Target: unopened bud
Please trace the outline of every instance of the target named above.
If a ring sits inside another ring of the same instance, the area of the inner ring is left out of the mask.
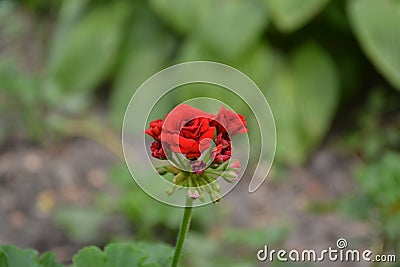
[[[180,184],[186,177],[184,173],[180,172],[174,177],[173,182],[175,184]]]
[[[175,186],[172,187],[168,188],[170,189],[167,189],[166,193],[168,194],[166,195],[172,195],[175,191]]]
[[[157,168],[157,172],[161,175],[165,175],[167,172],[164,167],[159,167],[161,168]]]
[[[170,165],[163,167],[169,172],[175,175],[181,172],[179,169],[174,166]]]
[[[188,189],[188,197],[192,199],[193,200],[194,200],[200,197],[200,195],[198,191],[199,190],[194,189],[192,192],[192,189]]]

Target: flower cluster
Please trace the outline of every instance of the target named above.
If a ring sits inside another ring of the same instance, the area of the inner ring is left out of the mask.
[[[204,199],[203,193],[206,192],[215,200],[219,198],[218,194],[220,190],[216,179],[222,177],[229,182],[234,182],[237,178],[240,165],[238,161],[228,162],[232,155],[231,139],[234,135],[247,133],[246,122],[245,118],[241,115],[227,109],[223,106],[217,114],[211,114],[185,104],[181,104],[176,107],[166,116],[164,120],[158,119],[150,123],[149,129],[145,130],[145,133],[151,136],[154,140],[150,147],[153,157],[164,160],[167,159],[177,159],[175,166],[184,165],[177,155],[182,155],[189,162],[187,168],[179,168],[169,165],[158,168],[160,174],[171,173],[175,175],[173,182],[175,185],[188,187],[188,196],[193,199]],[[173,193],[175,187],[168,191]]]

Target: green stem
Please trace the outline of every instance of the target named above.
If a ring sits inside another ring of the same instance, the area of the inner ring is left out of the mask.
[[[171,267],[177,267],[178,265],[185,238],[189,230],[191,218],[192,210],[193,209],[192,204],[192,199],[188,198],[187,197],[186,203],[186,207],[184,208],[184,212],[177,240],[176,247]]]

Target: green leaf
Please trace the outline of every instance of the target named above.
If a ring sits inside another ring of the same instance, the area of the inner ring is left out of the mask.
[[[264,0],[271,15],[273,21],[280,30],[285,32],[289,32],[294,31],[305,25],[308,22],[322,10],[329,0]]]
[[[189,33],[196,25],[193,20],[197,21],[196,20],[196,9],[197,0],[150,0],[149,3],[153,10],[168,24],[175,30],[180,33],[183,34]]]
[[[88,0],[71,0],[69,1],[65,1],[63,2],[58,15],[58,20],[56,25],[56,29],[54,32],[50,48],[49,57],[50,59],[48,63],[51,65],[60,60],[60,57],[63,56],[63,51],[65,48],[67,43],[71,37],[80,20],[83,16]]]
[[[103,252],[98,249],[97,247],[91,246],[90,247],[86,247],[79,251],[78,254],[73,257],[73,259],[74,267],[108,267],[106,262],[106,258]],[[114,267],[118,267],[120,266],[116,266]]]
[[[224,60],[232,60],[237,58],[247,50],[251,49],[261,35],[267,24],[267,19],[266,12],[261,3],[257,0],[241,0],[221,1],[205,0],[201,1],[191,0],[175,0],[171,1],[161,0],[151,0],[150,2],[153,9],[169,24],[180,33],[190,34],[190,38],[202,43],[205,47],[210,49],[215,55]]]
[[[400,20],[400,2],[393,0],[382,1],[368,0],[352,0],[348,6],[348,11],[353,29],[364,51],[380,73],[396,88],[400,91],[400,40],[399,36]]]
[[[146,243],[142,242],[140,243],[136,243],[135,246],[136,247],[142,251],[147,257],[145,261],[143,262],[143,266],[149,267],[152,266],[169,267],[172,260],[174,250],[171,246],[164,244],[158,244]]]
[[[304,139],[302,140],[309,149],[313,149],[326,134],[329,128],[335,114],[339,99],[339,86],[338,75],[333,62],[329,55],[321,48],[316,45],[310,44],[302,47],[295,52],[292,59],[293,72],[298,102],[298,112],[303,131]]]
[[[296,92],[295,83],[289,67],[285,63],[280,63],[276,65],[278,70],[270,86],[265,92],[268,101],[271,107],[276,126],[277,136],[276,157],[279,162],[283,162],[295,164],[303,161],[306,156],[305,147],[301,140],[299,129],[301,129],[298,114],[296,99]]]
[[[117,244],[108,244],[103,252],[96,247],[87,247],[79,251],[79,252],[73,259],[74,267],[128,267],[132,266],[143,267],[169,267],[171,262],[173,251],[172,247],[162,244],[135,243]]]
[[[7,262],[9,267],[41,267],[38,262],[38,254],[36,251],[28,249],[20,249],[14,246],[8,245],[4,245],[6,246],[0,246],[0,251],[2,251],[3,255],[4,256],[0,256],[0,262],[3,261],[3,263],[6,256]],[[3,267],[3,265],[0,266]]]
[[[209,48],[205,47],[204,44],[199,41],[197,36],[192,35],[187,38],[183,42],[180,49],[176,59],[175,58],[176,63],[180,63],[190,61],[196,61],[205,60],[214,61],[219,59],[216,55],[209,51]]]
[[[329,55],[319,46],[312,44],[308,44],[300,47],[294,52],[290,61],[286,61],[282,58],[276,60],[276,74],[272,80],[272,82],[265,92],[275,118],[277,133],[277,149],[276,156],[278,161],[296,164],[303,162],[311,151],[319,144],[327,132],[329,128],[337,107],[339,90],[338,79],[334,63]]]
[[[41,267],[62,267],[62,265],[56,262],[55,255],[55,254],[51,252],[47,252],[42,255],[39,262]]]
[[[11,245],[0,246],[0,267],[64,267],[55,261],[55,257],[54,253],[44,253],[39,261],[38,259],[38,255],[37,251],[29,249],[21,249]]]
[[[7,257],[0,247],[0,266],[3,267],[9,267]]]
[[[136,248],[131,245],[125,244],[111,244],[106,247],[104,252],[107,258],[107,267],[112,267],[135,266],[140,266],[140,263],[146,259],[146,255],[142,253],[139,249]]]
[[[147,79],[157,72],[163,69],[166,65],[167,61],[173,50],[175,42],[173,38],[166,32],[162,28],[155,18],[145,6],[140,6],[135,9],[134,15],[137,14],[137,18],[133,21],[130,34],[127,43],[122,53],[123,59],[120,66],[113,86],[110,103],[111,107],[111,120],[116,127],[121,127],[126,108],[131,98],[138,87]]]
[[[255,0],[233,0],[229,1],[198,1],[202,3],[202,9],[200,13],[200,19],[198,33],[196,33],[200,40],[216,54],[226,60],[232,60],[237,58],[242,55],[247,50],[251,49],[261,35],[267,24],[267,17],[264,9],[259,1]]]
[[[60,86],[62,90],[70,93],[77,92],[87,92],[93,89],[105,76],[114,62],[115,55],[118,50],[123,31],[123,26],[126,20],[130,6],[123,2],[118,1],[108,4],[98,6],[89,10],[78,22],[68,35],[67,41],[65,41],[66,36],[62,36],[64,43],[60,46],[60,41],[54,40],[57,50],[52,53],[48,63],[50,79]]]
[[[260,43],[259,45],[247,53],[239,63],[233,64],[236,68],[244,73],[248,76],[264,91],[270,84],[274,76],[276,71],[275,69],[278,59],[271,48],[267,43]]]

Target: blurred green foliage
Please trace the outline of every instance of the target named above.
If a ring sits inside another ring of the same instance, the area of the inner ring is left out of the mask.
[[[0,266],[3,267],[17,266],[24,267],[62,267],[64,266],[56,262],[54,253],[44,253],[39,259],[38,252],[33,250],[27,249],[20,249],[14,246],[5,245],[0,247]]]
[[[114,187],[113,193],[100,192],[94,205],[75,207],[59,207],[55,212],[55,218],[58,223],[68,234],[73,240],[84,243],[91,242],[103,244],[112,241],[128,241],[132,239],[174,243],[178,229],[182,211],[180,208],[173,207],[157,202],[140,189],[133,181],[126,166],[122,164],[118,164],[110,169],[109,179]],[[196,208],[193,213],[191,228],[185,247],[184,261],[187,266],[219,266],[223,265],[238,266],[251,266],[254,262],[254,255],[250,252],[255,250],[267,240],[270,245],[279,244],[284,241],[289,232],[288,226],[283,224],[266,228],[234,228],[226,223],[225,217],[229,216],[229,211],[223,203]],[[111,225],[112,221],[117,228],[110,229],[107,225]]]
[[[133,229],[133,234],[137,239],[152,240],[174,240],[178,230],[182,210],[180,208],[169,206],[154,200],[141,189],[133,180],[127,168],[124,164],[118,164],[111,168],[108,177],[110,182],[114,189],[115,193],[105,192],[98,193],[94,205],[84,207],[61,207],[56,210],[55,217],[57,221],[69,234],[74,240],[82,242],[106,242],[111,240],[116,237],[125,240],[122,236],[127,231],[124,227],[128,224],[129,228]],[[192,230],[197,231],[202,231],[211,226],[217,219],[227,212],[222,207],[213,205],[197,208],[193,216]],[[119,229],[112,229],[107,231],[107,223],[116,219],[117,214],[123,214],[123,219],[126,223],[121,223]],[[151,208],[143,208],[149,205],[151,201]]]
[[[384,154],[382,158],[375,162],[369,164],[360,168],[357,173],[357,182],[360,187],[360,193],[349,196],[342,200],[339,206],[339,210],[357,219],[368,221],[377,232],[371,233],[383,244],[382,252],[398,252],[400,241],[400,233],[399,229],[400,223],[400,193],[399,189],[400,183],[400,154],[397,152],[389,151]]]
[[[41,39],[45,58],[43,66],[33,72],[25,70],[23,64],[0,49],[0,97],[2,112],[12,115],[21,120],[20,127],[2,127],[3,140],[17,131],[37,139],[53,129],[47,118],[57,115],[72,117],[84,116],[98,104],[98,92],[106,87],[106,103],[111,124],[120,128],[127,103],[138,86],[151,75],[169,65],[190,60],[211,60],[229,64],[243,71],[255,81],[267,97],[275,116],[278,136],[277,159],[280,163],[298,164],[304,162],[326,136],[340,107],[358,101],[371,86],[387,85],[378,76],[382,75],[395,89],[400,89],[399,65],[400,59],[399,41],[397,37],[398,21],[398,1],[322,0],[250,0],[212,1],[178,0],[124,1],[77,0],[48,2],[28,1],[2,1],[0,8],[0,20],[4,22],[26,10],[30,11],[34,21],[40,20],[39,26],[52,32],[32,34],[30,38]],[[17,23],[2,23],[0,34],[7,40],[26,33],[24,26],[16,27]],[[174,105],[190,96],[182,91],[182,97],[169,104]],[[366,62],[363,52],[377,68],[379,74]],[[226,96],[220,95],[220,100],[230,102]],[[372,80],[373,84],[365,83],[365,79]],[[3,123],[14,119],[4,118]]]
[[[137,243],[113,243],[108,245],[104,248],[104,252],[98,248],[93,246],[82,248],[74,257],[72,267],[125,267],[129,266],[146,267],[169,267],[172,258],[173,248],[164,244],[151,244],[139,242]],[[48,252],[38,257],[38,252],[30,249],[20,249],[14,246],[0,246],[0,267],[63,267],[64,265],[57,263],[53,253]]]

